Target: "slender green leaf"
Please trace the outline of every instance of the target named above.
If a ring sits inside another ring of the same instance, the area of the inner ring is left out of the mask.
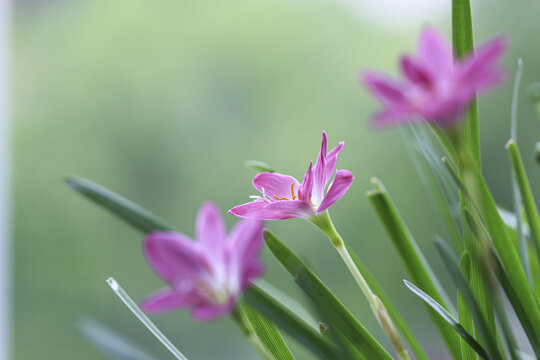
[[[366,281],[373,292],[381,301],[384,305],[389,315],[400,332],[407,342],[412,351],[418,360],[429,360],[418,341],[393,304],[390,300],[388,296],[380,286],[373,276],[350,247],[348,250],[356,266]]]
[[[295,277],[296,281],[306,293],[312,301],[313,306],[316,312],[327,325],[325,336],[332,338],[339,350],[339,354],[335,357],[344,360],[370,360],[373,356],[351,341],[351,337],[347,333],[349,330],[346,324],[343,323],[340,310],[335,307],[331,297],[327,296],[325,288],[320,286],[320,280],[313,276],[312,272],[302,267]]]
[[[370,359],[391,359],[390,355],[383,348],[371,335],[363,326],[320,280],[306,264],[278,239],[270,232],[265,230],[265,240],[268,247],[274,256],[293,277],[298,284],[315,303],[323,302],[328,304],[333,309],[324,309],[332,312],[331,319],[327,320],[331,326],[335,326],[339,328],[346,337],[365,355]],[[304,269],[306,271],[302,278],[297,275]]]
[[[510,285],[515,293],[519,294],[514,300],[520,304],[513,304],[516,311],[516,307],[520,307],[529,318],[536,338],[540,338],[540,311],[537,304],[535,296],[530,286],[520,259],[517,248],[509,235],[507,228],[500,215],[498,209],[489,189],[481,173],[480,169],[476,166],[472,165],[469,169],[473,171],[468,176],[469,186],[477,191],[474,196],[466,190],[463,183],[458,176],[454,177],[458,186],[463,189],[469,200],[477,211],[485,228],[491,239],[504,270],[508,277]]]
[[[243,298],[246,303],[254,308],[303,345],[315,355],[322,359],[333,359],[338,350],[328,339],[321,336],[313,327],[306,323],[290,310],[262,290],[256,286],[252,286],[244,292]]]
[[[168,224],[157,216],[112,191],[90,181],[80,178],[70,177],[66,179],[67,185],[92,201],[108,210],[114,215],[141,232],[146,233],[158,230],[174,230],[173,226]],[[267,348],[271,353],[276,346],[282,346],[281,351],[285,353],[289,351],[280,334],[267,329],[266,338],[259,338],[259,340],[265,347],[270,346],[273,348]],[[257,320],[256,316],[248,319],[254,329],[264,325],[251,322]]]
[[[462,325],[469,333],[474,334],[474,329],[473,320],[471,314],[464,298],[463,293],[459,288],[458,290],[458,307],[459,321]],[[467,251],[463,251],[460,261],[460,269],[465,279],[465,281],[470,282],[470,257]],[[473,350],[465,340],[461,338],[462,360],[476,360],[477,356]]]
[[[159,230],[172,230],[173,227],[150,212],[127,199],[97,184],[85,179],[74,177],[68,177],[65,181],[68,186],[92,201],[110,211],[111,213],[143,233]]]
[[[280,360],[294,360],[294,357],[275,325],[275,324],[269,321],[256,310],[250,306],[244,303],[239,303],[240,306],[244,314],[256,336],[267,351],[274,356],[275,359]]]
[[[516,233],[519,246],[519,251],[525,272],[530,282],[531,281],[530,264],[529,265],[528,247],[527,240],[523,230],[522,211],[523,206],[522,203],[522,198],[514,169],[511,174],[512,196],[513,197],[514,213],[517,218],[516,225]],[[510,128],[510,138],[517,140],[518,108],[518,99],[519,91],[523,70],[523,62],[521,58],[517,62],[517,68],[514,82],[510,120],[511,125]]]
[[[440,214],[450,238],[454,241],[454,246],[458,249],[462,249],[462,241],[460,231],[460,220],[459,216],[455,210],[459,207],[459,194],[458,189],[441,162],[433,141],[429,135],[429,129],[422,124],[408,124],[407,126],[401,127],[409,153],[418,174],[420,180]]]
[[[540,340],[536,338],[536,336],[528,315],[527,314],[519,300],[519,296],[515,292],[507,276],[503,267],[493,249],[489,248],[488,251],[489,253],[484,256],[489,259],[488,264],[499,281],[505,292],[517,315],[526,334],[530,341],[533,348],[537,351]],[[482,231],[490,241],[492,243],[490,236],[485,227],[470,214],[467,211],[467,221],[472,229],[476,232]],[[492,285],[491,294],[496,293],[496,291]],[[477,237],[481,235],[476,234]]]
[[[308,310],[299,301],[288,294],[267,281],[263,279],[256,280],[256,285],[265,292],[267,293],[278,301],[284,304],[287,304],[287,307],[291,310],[299,317],[307,323],[312,324],[315,329],[319,328],[318,322]]]
[[[413,284],[406,280],[404,280],[405,285],[414,293],[441,316],[469,345],[475,352],[479,354],[482,358],[487,359],[487,353],[482,347],[466,329],[443,307],[431,297]]]
[[[529,225],[532,237],[536,242],[538,250],[540,247],[540,217],[530,185],[525,170],[524,166],[517,143],[513,140],[511,140],[505,145],[509,154],[513,171],[519,190]],[[524,258],[523,261],[528,262],[528,258]],[[525,253],[523,256],[527,256]]]
[[[255,160],[248,160],[250,161],[245,161],[244,165],[249,168],[251,168],[258,172],[275,172],[275,170],[269,165],[263,162]]]
[[[509,277],[504,270],[503,265],[495,255],[493,255],[491,265],[493,266],[495,274],[513,308],[528,339],[536,354],[540,357],[540,339],[536,335],[535,330],[526,308],[523,305],[519,295],[515,290]]]
[[[366,195],[383,225],[411,276],[416,283],[431,294],[437,302],[446,308],[451,304],[426,260],[413,237],[380,181],[376,179],[372,180],[376,190],[368,191]],[[461,352],[458,336],[448,324],[442,319],[428,306],[429,313],[455,359],[460,359]]]
[[[496,336],[492,335],[495,329],[490,329],[477,302],[472,292],[462,274],[459,267],[459,261],[455,255],[445,242],[438,238],[436,241],[437,248],[449,273],[453,280],[461,291],[475,321],[477,327],[477,331],[485,344],[485,349],[488,354],[489,359],[496,360],[501,360],[505,358],[501,353],[498,345]]]
[[[471,13],[470,0],[452,0],[452,36],[454,51],[459,58],[465,57],[468,53],[472,52],[474,47],[472,19]],[[468,149],[475,164],[479,165],[481,160],[480,155],[480,147],[478,121],[478,114],[476,101],[473,101],[466,113],[465,118],[463,122],[464,132]]]
[[[128,308],[168,350],[169,350],[174,357],[180,360],[188,360],[157,327],[146,315],[131,298],[125,291],[113,278],[108,278],[107,282],[111,288]]]
[[[118,333],[110,328],[95,320],[90,318],[84,318],[78,326],[78,329],[84,337],[98,348],[104,353],[114,358],[122,360],[156,360],[156,358],[150,355],[135,342]]]

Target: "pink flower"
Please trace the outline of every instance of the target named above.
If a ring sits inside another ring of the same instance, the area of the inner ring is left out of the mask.
[[[327,153],[327,136],[323,130],[321,149],[315,165],[310,164],[302,183],[292,176],[275,173],[264,172],[257,174],[251,183],[263,196],[251,196],[255,201],[232,208],[229,213],[242,218],[265,220],[276,220],[294,218],[301,218],[310,219],[326,210],[336,202],[346,193],[354,178],[348,170],[335,170],[338,155],[344,147],[343,142]],[[327,184],[335,173],[335,177],[326,192]]]
[[[497,65],[506,48],[506,42],[504,38],[498,37],[478,48],[475,52],[462,60],[455,60],[451,47],[435,30],[428,28],[421,33],[417,57],[406,55],[401,57],[401,67],[404,77],[401,81],[390,80],[387,76],[369,71],[364,73],[362,81],[375,96],[383,103],[384,109],[373,117],[376,126],[381,127],[407,122],[413,120],[424,120],[445,127],[451,126],[459,121],[464,111],[473,99],[476,91],[484,91],[501,83],[504,78],[502,69]]]
[[[153,294],[143,302],[142,308],[148,312],[162,312],[189,307],[194,318],[201,321],[208,321],[231,311],[242,291],[253,281],[262,275],[263,267],[258,258],[263,243],[262,232],[263,225],[261,221],[249,220],[239,222],[227,237],[225,225],[217,207],[211,203],[206,203],[200,209],[197,217],[195,242],[181,233],[159,231],[148,234],[145,239],[144,250],[148,263],[153,269],[170,287]]]

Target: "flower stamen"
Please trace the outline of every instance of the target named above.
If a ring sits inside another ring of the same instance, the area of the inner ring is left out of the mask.
[[[291,190],[292,200],[296,200],[297,198],[297,197],[294,193],[294,188],[295,182],[292,182],[291,186]],[[278,200],[285,200],[290,201],[290,199],[286,197],[279,197],[275,194],[272,196]]]
[[[277,195],[273,195],[275,199],[276,198],[278,200],[289,200],[290,202],[290,199],[286,197],[278,197]]]

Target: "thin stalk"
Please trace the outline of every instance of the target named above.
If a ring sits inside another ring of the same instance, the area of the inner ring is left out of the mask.
[[[393,322],[387,312],[386,308],[379,298],[375,295],[362,275],[356,266],[343,240],[337,231],[330,218],[328,211],[325,211],[320,214],[312,218],[311,222],[321,230],[328,238],[341,257],[343,261],[367,300],[374,315],[382,329],[391,342],[400,359],[405,360],[411,360],[408,353]]]
[[[261,343],[256,336],[243,311],[238,305],[231,313],[234,319],[247,339],[253,347],[262,358],[266,360],[276,360],[272,354],[267,351]]]
[[[157,327],[144,313],[125,291],[112,277],[108,279],[107,278],[107,282],[112,289],[118,296],[122,301],[132,312],[148,329],[177,359],[182,360],[188,360]]]

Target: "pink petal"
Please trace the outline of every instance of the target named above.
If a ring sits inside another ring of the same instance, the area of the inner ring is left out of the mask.
[[[201,256],[197,248],[197,244],[192,241],[184,235],[173,232],[154,232],[147,235],[144,244],[144,252],[149,264],[159,276],[163,278],[168,283],[174,286],[178,286],[181,284],[190,284],[193,276],[199,272],[201,268]]]
[[[223,252],[226,235],[226,229],[225,224],[217,206],[213,203],[207,202],[200,209],[197,216],[196,227],[196,238],[203,249],[207,249],[206,254],[216,261],[223,261]]]
[[[363,74],[362,81],[373,94],[382,101],[387,104],[402,104],[405,100],[402,90],[399,85],[394,82],[384,75],[369,71],[368,71]]]
[[[270,203],[265,201],[256,201],[240,205],[233,208],[229,210],[229,213],[233,215],[241,218],[259,220],[280,220],[298,217],[290,214],[285,214],[279,211],[267,208],[272,204],[287,202],[292,202],[290,201],[284,200]]]
[[[265,194],[272,200],[277,200],[277,197],[282,198],[286,198],[291,200],[295,197],[300,185],[298,181],[293,177],[277,173],[272,173],[264,172],[256,175],[252,182],[255,188],[262,193],[264,188]],[[294,190],[295,194],[292,193]]]
[[[236,305],[236,302],[232,297],[227,303],[221,304],[203,303],[197,304],[192,308],[191,313],[192,317],[199,321],[203,322],[207,322],[230,312]]]
[[[243,290],[256,280],[261,277],[265,269],[261,262],[257,258],[248,267],[243,270],[241,282],[241,286],[242,290]]]
[[[304,176],[304,178],[301,186],[299,187],[298,192],[298,196],[299,200],[306,201],[306,202],[310,201],[312,195],[313,187],[313,176],[312,163],[311,161],[308,170]]]
[[[141,307],[145,312],[154,313],[166,312],[186,307],[198,301],[198,297],[193,292],[181,293],[169,288],[161,290],[151,295],[142,302]]]
[[[262,232],[264,225],[263,221],[255,220],[243,220],[245,221],[240,221],[234,226],[229,235],[226,246],[232,252],[237,256],[239,260],[250,260],[258,257],[263,245],[263,237]]]
[[[340,199],[347,191],[355,177],[347,170],[340,170],[336,172],[334,180],[322,202],[317,210],[317,214],[327,209]]]
[[[430,72],[433,74],[439,74],[446,77],[452,73],[453,69],[453,64],[454,58],[452,50],[450,46],[444,38],[435,30],[431,28],[426,28],[421,32],[419,43],[419,59],[425,66],[429,66]]]
[[[478,88],[484,88],[493,86],[499,84],[504,78],[502,70],[497,68],[497,63],[501,58],[507,47],[507,40],[503,37],[498,37],[494,39],[478,48],[475,53],[469,55],[462,65],[462,81],[472,85]]]
[[[432,88],[435,81],[427,68],[423,67],[409,56],[406,55],[401,58],[401,67],[404,74],[408,80],[416,84],[426,88]]]
[[[269,203],[265,208],[266,211],[270,211],[274,212],[283,219],[294,218],[309,218],[314,215],[313,206],[303,201],[297,200],[295,201],[280,201]]]
[[[333,174],[335,170],[337,161],[338,154],[342,151],[345,145],[345,143],[344,142],[340,142],[337,146],[328,153],[326,160],[326,172],[325,185],[329,181]]]
[[[382,129],[393,125],[405,123],[414,120],[419,120],[418,114],[415,114],[407,109],[401,108],[395,107],[397,108],[389,108],[382,111],[376,114],[372,118],[374,126],[379,129]]]
[[[313,186],[312,195],[317,203],[320,203],[324,195],[324,191],[326,186],[326,167],[327,145],[327,135],[323,130],[322,135],[322,142],[319,154],[315,165],[313,171]]]

